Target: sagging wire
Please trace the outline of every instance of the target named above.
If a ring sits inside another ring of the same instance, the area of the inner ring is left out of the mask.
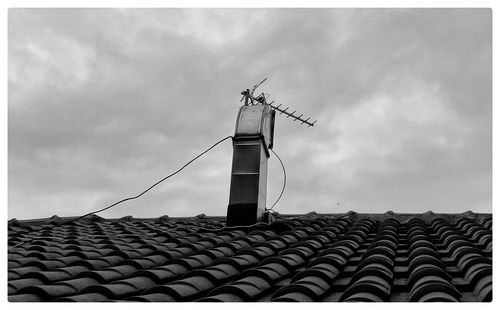
[[[99,213],[107,210],[115,206],[124,202],[136,199],[140,197],[164,181],[175,175],[181,171],[193,162],[227,139],[233,138],[232,136],[228,136],[215,143],[207,149],[192,159],[176,171],[161,179],[139,194],[135,196],[130,197],[123,199],[108,206],[99,210],[91,212],[71,220],[66,223],[71,223],[91,215]]]
[[[286,185],[287,176],[285,167],[281,159],[276,152],[272,149],[270,149],[278,159],[281,165],[283,172],[284,177],[283,182],[283,186],[280,195],[270,208],[266,209],[267,210],[272,210],[277,203],[278,203],[282,196],[284,192]]]

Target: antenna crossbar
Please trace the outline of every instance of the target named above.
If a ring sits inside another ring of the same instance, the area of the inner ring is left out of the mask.
[[[312,122],[309,122],[310,117],[306,119],[304,119],[302,118],[303,114],[302,114],[299,116],[294,115],[295,111],[291,113],[287,112],[288,108],[282,109],[280,108],[281,104],[278,106],[271,105],[269,106],[275,110],[280,112],[280,114],[284,114],[287,115],[287,119],[289,117],[291,117],[295,120],[293,121],[297,121],[297,120],[301,122],[301,124],[307,124],[309,128],[310,127],[315,125],[316,121]]]

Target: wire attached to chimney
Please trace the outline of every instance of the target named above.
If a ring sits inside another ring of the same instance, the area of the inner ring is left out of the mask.
[[[281,198],[284,192],[286,185],[287,176],[285,167],[281,159],[276,152],[272,149],[270,149],[278,159],[280,163],[283,170],[284,177],[283,186],[280,194],[276,201],[273,204],[268,210],[272,210]]]
[[[221,143],[226,140],[234,137],[228,136],[220,140],[204,151],[192,159],[179,169],[160,180],[155,183],[141,193],[135,196],[130,197],[123,199],[108,206],[99,210],[91,212],[71,220],[66,223],[71,223],[88,216],[102,212],[124,202],[136,199],[140,197],[149,191],[153,188],[169,178],[175,175],[181,171],[197,159],[202,156]]]

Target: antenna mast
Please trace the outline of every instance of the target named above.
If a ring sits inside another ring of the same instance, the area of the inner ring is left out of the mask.
[[[254,96],[255,90],[268,79],[266,78],[250,89],[243,90],[240,102],[244,100],[244,105],[240,107],[237,118],[235,132],[233,139],[233,156],[229,199],[226,222],[228,226],[239,226],[252,225],[260,221],[269,221],[269,214],[266,209],[268,159],[274,143],[274,127],[276,111],[309,126],[314,126],[315,122],[309,122],[309,118],[303,120],[302,115],[295,115],[296,111],[288,112],[289,107],[282,109],[281,105],[275,106],[267,102],[265,93]]]

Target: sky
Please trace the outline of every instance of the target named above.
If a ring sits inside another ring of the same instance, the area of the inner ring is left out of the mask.
[[[274,209],[280,213],[339,213],[351,211],[371,213],[398,212],[492,212],[492,14],[488,9],[9,9],[8,27],[8,217],[22,219],[79,215],[99,209],[124,198],[135,195],[178,168],[223,137],[233,134],[242,91],[269,77],[257,91],[271,94],[269,99],[318,120],[316,126],[308,128],[281,116],[276,117],[274,148],[286,166],[287,183],[284,195]],[[122,204],[99,215],[106,217],[134,216],[139,217],[214,215],[225,215],[228,203],[232,153],[231,141],[227,141],[139,199]],[[284,179],[279,161],[272,155],[269,161],[267,201],[270,206],[278,196]]]

